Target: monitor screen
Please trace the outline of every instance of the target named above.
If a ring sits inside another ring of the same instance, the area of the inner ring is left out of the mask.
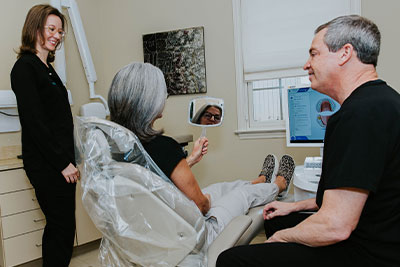
[[[301,88],[291,88],[287,89],[287,105],[286,130],[287,146],[318,147],[322,147],[324,139],[326,127],[329,117],[339,110],[340,104],[328,96],[320,93],[308,87],[303,87]]]

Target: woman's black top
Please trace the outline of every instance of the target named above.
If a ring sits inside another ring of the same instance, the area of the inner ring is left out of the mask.
[[[185,153],[184,153],[182,148],[173,138],[161,135],[159,135],[148,142],[143,142],[143,146],[152,159],[168,178],[170,178],[173,171],[180,161],[186,157]]]
[[[36,55],[28,53],[21,56],[16,62],[11,72],[11,86],[16,96],[20,121],[22,129],[22,150],[24,167],[28,174],[31,172],[35,173],[39,172],[50,175],[55,173],[59,174],[71,163],[75,164],[73,129],[73,119],[68,99],[67,91],[59,77],[51,65],[46,66]]]

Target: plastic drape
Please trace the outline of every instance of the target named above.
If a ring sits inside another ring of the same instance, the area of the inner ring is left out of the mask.
[[[78,165],[81,172],[82,201],[84,207],[92,220],[103,236],[99,252],[100,263],[104,266],[207,266],[205,241],[207,234],[204,218],[195,204],[180,192],[158,167],[143,148],[138,138],[129,130],[112,122],[95,118],[78,118],[76,120],[76,131],[75,135],[78,154]]]

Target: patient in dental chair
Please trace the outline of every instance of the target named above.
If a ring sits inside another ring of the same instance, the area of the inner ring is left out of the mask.
[[[195,143],[192,153],[186,157],[178,143],[170,137],[162,135],[162,131],[153,128],[154,121],[161,118],[167,96],[167,91],[164,77],[160,69],[148,63],[142,63],[134,62],[122,68],[113,79],[108,96],[111,120],[125,127],[135,133],[152,159],[164,173],[182,193],[195,203],[206,219],[206,225],[208,229],[207,243],[210,244],[233,218],[247,213],[250,208],[268,203],[274,200],[279,196],[284,197],[286,193],[295,168],[294,160],[289,155],[284,155],[278,164],[275,155],[268,155],[265,159],[260,175],[252,181],[239,180],[232,182],[216,183],[201,190],[190,168],[201,160],[207,152],[208,140],[204,138],[198,139]]]

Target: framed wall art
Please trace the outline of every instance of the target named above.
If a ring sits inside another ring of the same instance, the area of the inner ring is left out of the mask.
[[[207,92],[206,81],[205,53],[204,38],[204,27],[193,27],[184,29],[148,34],[143,35],[144,62],[150,63],[160,68],[164,74],[169,95],[195,94]]]

